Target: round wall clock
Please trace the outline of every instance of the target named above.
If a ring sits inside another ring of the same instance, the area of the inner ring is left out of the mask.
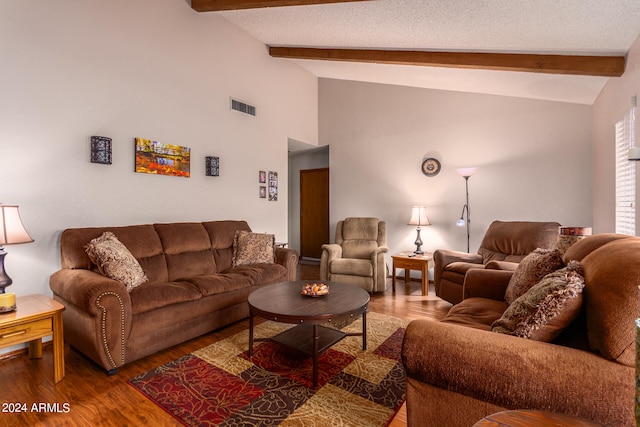
[[[441,169],[441,165],[438,159],[432,158],[426,158],[422,163],[421,169],[424,175],[431,177],[435,176],[439,173]]]

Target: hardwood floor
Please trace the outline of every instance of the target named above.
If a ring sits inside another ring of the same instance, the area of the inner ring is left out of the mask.
[[[67,344],[65,348],[66,377],[59,383],[54,385],[53,372],[52,346],[45,343],[42,359],[29,359],[26,353],[0,361],[1,384],[0,389],[0,426],[136,426],[140,425],[159,426],[180,426],[181,424],[149,400],[127,383],[128,379],[248,328],[248,320],[245,319],[218,331],[207,334],[120,368],[116,375],[110,376]],[[411,319],[425,318],[437,320],[442,318],[452,305],[435,297],[432,286],[428,296],[422,297],[418,280],[407,284],[401,280],[396,282],[396,293],[391,292],[390,285],[387,293],[371,296],[370,311]],[[299,264],[298,271],[298,280],[317,280],[319,276],[318,265]],[[406,411],[403,407],[389,426],[394,427],[406,426]]]

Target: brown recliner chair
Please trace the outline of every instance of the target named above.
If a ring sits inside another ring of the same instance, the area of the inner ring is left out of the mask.
[[[320,280],[335,281],[347,283],[359,286],[369,292],[383,292],[386,288],[386,267],[385,254],[388,250],[386,239],[386,223],[376,218],[348,218],[338,222],[336,227],[335,244],[323,244],[320,265]]]
[[[455,304],[463,300],[463,286],[466,273],[469,269],[482,268],[488,268],[510,270],[515,270],[518,264],[524,257],[537,248],[543,248],[550,249],[556,247],[560,224],[556,222],[502,221],[494,221],[489,227],[481,242],[477,255],[449,250],[435,250],[434,255],[434,282],[436,295],[445,300]]]

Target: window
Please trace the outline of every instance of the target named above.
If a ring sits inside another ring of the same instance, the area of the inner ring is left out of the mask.
[[[615,125],[616,141],[616,223],[616,233],[635,235],[636,228],[635,225],[636,220],[635,205],[636,197],[635,185],[636,181],[635,174],[635,162],[628,160],[629,149],[635,146],[635,122],[636,98],[632,97],[632,107],[619,122]]]

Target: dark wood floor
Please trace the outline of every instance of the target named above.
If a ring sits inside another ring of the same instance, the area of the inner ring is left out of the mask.
[[[181,426],[178,422],[128,384],[128,379],[248,328],[248,320],[243,320],[218,331],[197,338],[122,367],[115,376],[109,376],[100,368],[67,345],[65,349],[66,376],[60,383],[53,385],[52,347],[45,344],[42,359],[29,359],[26,354],[0,360],[0,402],[2,406],[0,416],[0,426],[141,426]],[[406,285],[402,280],[397,283],[396,293],[389,289],[386,293],[371,296],[370,311],[411,319],[425,318],[437,320],[444,316],[451,305],[434,296],[431,288],[428,296],[421,296],[420,283],[416,281]],[[300,264],[298,268],[298,280],[318,280],[319,268],[315,265]],[[406,426],[406,413],[402,408],[391,427]]]

